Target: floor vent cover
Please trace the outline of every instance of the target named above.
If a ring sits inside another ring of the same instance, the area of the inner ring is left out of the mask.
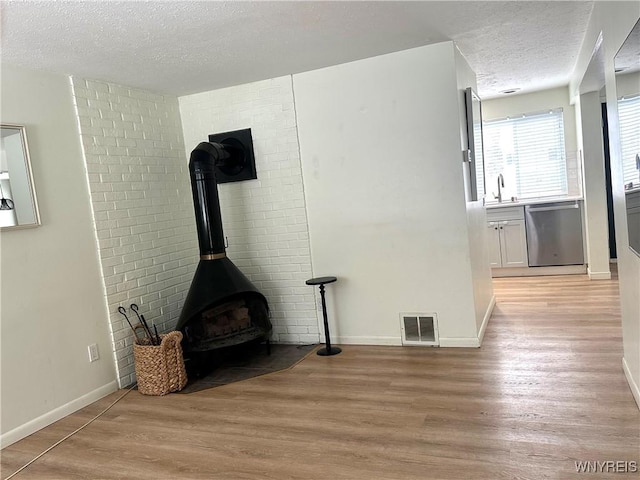
[[[435,313],[400,313],[402,336],[402,345],[408,345],[437,346],[439,345],[437,317]]]

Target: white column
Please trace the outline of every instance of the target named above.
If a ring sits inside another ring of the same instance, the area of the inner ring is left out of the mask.
[[[583,148],[585,216],[588,273],[591,280],[606,279],[611,278],[609,260],[608,229],[608,219],[604,165],[604,148],[602,130],[600,97],[597,91],[580,95],[580,111],[582,127],[582,138]]]

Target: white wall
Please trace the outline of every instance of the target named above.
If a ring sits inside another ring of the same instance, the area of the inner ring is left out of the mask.
[[[487,223],[486,212],[482,198],[477,201],[471,201],[470,188],[466,188],[467,227],[469,242],[469,257],[471,268],[473,290],[477,328],[481,338],[482,337],[495,302],[491,272],[488,255]],[[465,89],[471,87],[477,92],[476,76],[458,49],[455,49],[455,60],[458,91],[458,106],[461,143],[463,150],[468,148]],[[468,163],[460,163],[466,181],[469,175]]]
[[[1,288],[1,419],[2,445],[7,445],[92,402],[116,389],[115,372],[108,327],[108,319],[101,280],[87,185],[69,81],[66,77],[34,72],[3,65],[1,75],[1,117],[3,122],[26,125],[36,189],[39,200],[42,223],[41,227],[0,232],[2,281]],[[98,344],[101,357],[97,362],[88,363],[87,345]]]
[[[614,200],[614,213],[616,221],[616,235],[622,318],[623,342],[624,351],[623,366],[636,401],[640,407],[640,318],[640,259],[629,250],[624,194],[622,168],[619,140],[619,125],[617,107],[617,89],[614,68],[614,56],[640,16],[640,5],[636,2],[596,2],[585,38],[571,82],[571,95],[577,95],[579,86],[590,62],[599,34],[603,33],[604,66],[611,155],[613,192]]]
[[[103,82],[73,78],[73,84],[97,233],[119,379],[120,387],[132,384],[135,380],[132,346],[134,338],[129,326],[117,309],[121,305],[128,309],[132,323],[138,323],[137,317],[129,309],[130,303],[136,303],[147,321],[156,323],[159,331],[168,331],[175,327],[199,258],[188,168],[186,164],[177,98]]]
[[[221,209],[224,231],[229,241],[227,252],[230,258],[266,297],[270,307],[274,342],[311,343],[318,341],[318,319],[315,300],[316,288],[304,285],[312,275],[309,236],[303,188],[291,76],[282,77],[183,97],[179,98],[187,157],[198,143],[208,140],[208,134],[251,128],[258,179],[219,185]]]
[[[618,97],[625,96],[637,95],[640,91],[640,72],[635,72],[631,73],[625,74],[620,74],[616,77],[617,93]]]
[[[438,315],[442,345],[479,345],[471,267],[468,224],[463,174],[459,100],[454,44],[447,42],[294,75],[294,87],[314,275],[337,275],[339,282],[329,287],[328,297],[332,335],[341,343],[400,344],[399,312],[434,312]]]
[[[608,214],[606,192],[606,182],[604,164],[604,141],[603,143],[601,105],[599,92],[595,91],[580,95],[579,105],[580,125],[581,130],[580,141],[583,158],[584,180],[583,186],[584,196],[586,237],[588,272],[591,279],[611,279],[609,261]]]

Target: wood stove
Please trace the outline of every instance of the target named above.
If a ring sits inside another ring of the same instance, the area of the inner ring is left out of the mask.
[[[183,348],[186,356],[193,356],[222,349],[251,343],[268,342],[272,326],[269,319],[269,308],[266,299],[226,255],[216,178],[216,169],[222,167],[229,171],[241,171],[249,151],[240,141],[227,143],[202,142],[192,151],[189,165],[200,253],[200,259],[176,328],[184,333]]]

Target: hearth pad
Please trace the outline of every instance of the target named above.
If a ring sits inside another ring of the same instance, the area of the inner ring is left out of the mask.
[[[290,368],[316,349],[317,345],[299,345],[271,344],[271,355],[267,355],[263,349],[259,349],[248,355],[234,357],[234,355],[221,360],[219,364],[209,373],[199,378],[189,378],[189,382],[184,389],[177,393],[185,394],[196,392],[283,370]]]

